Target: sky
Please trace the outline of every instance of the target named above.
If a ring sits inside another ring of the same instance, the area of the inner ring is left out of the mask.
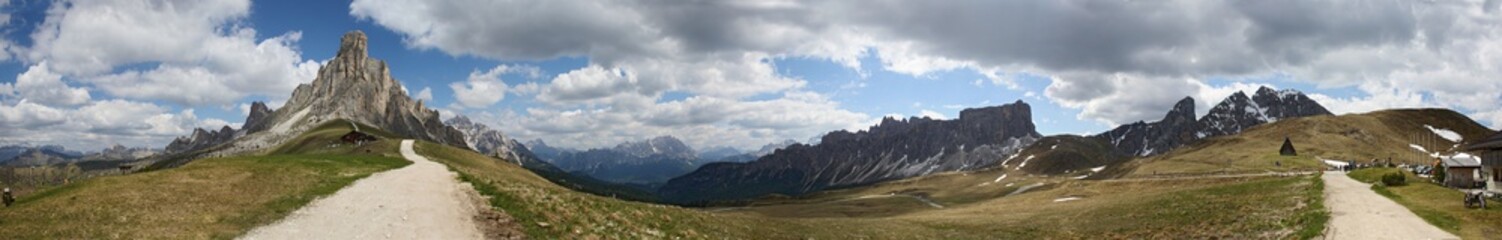
[[[789,139],[806,142],[832,130],[864,130],[884,117],[954,118],[963,109],[1023,101],[1030,104],[1040,134],[1094,134],[1128,122],[1158,120],[1179,98],[1195,97],[1199,114],[1230,94],[1266,86],[1303,91],[1339,115],[1395,108],[1438,107],[1454,109],[1493,129],[1502,123],[1502,20],[1498,1],[1353,1],[1315,0],[1219,1],[1185,0],[1151,1],[1066,0],[1050,1],[727,0],[723,1],[608,0],[460,0],[248,1],[244,0],[74,1],[0,0],[0,144],[60,145],[86,151],[116,145],[159,148],[196,128],[240,127],[253,100],[279,107],[298,84],[310,83],[319,67],[336,53],[340,35],[356,29],[368,34],[370,56],[386,61],[408,92],[449,117],[463,114],[521,141],[540,139],[556,147],[597,148],[664,135],[676,136],[697,149],[726,146],[747,150]]]

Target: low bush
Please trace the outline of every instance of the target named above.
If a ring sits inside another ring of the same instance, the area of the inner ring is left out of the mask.
[[[1381,180],[1384,185],[1389,186],[1401,186],[1406,185],[1406,178],[1403,173],[1399,172],[1391,173],[1382,175]]]

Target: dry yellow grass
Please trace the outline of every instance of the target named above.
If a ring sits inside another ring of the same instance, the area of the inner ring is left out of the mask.
[[[181,168],[146,173],[96,178],[24,197],[16,206],[0,210],[0,236],[16,239],[89,239],[112,238],[137,239],[189,239],[226,238],[238,235],[252,227],[272,222],[319,196],[329,194],[356,180],[372,173],[405,165],[405,160],[367,156],[317,155],[279,155],[260,157],[241,157],[198,160]]]
[[[1424,127],[1425,125],[1452,130],[1462,135],[1467,140],[1478,140],[1490,135],[1492,131],[1453,111],[1441,109],[1406,109],[1336,116],[1322,116],[1288,119],[1251,128],[1238,135],[1216,137],[1157,156],[1135,160],[1127,165],[1135,170],[1128,177],[1150,176],[1154,174],[1201,173],[1221,171],[1246,172],[1282,171],[1323,168],[1323,164],[1315,156],[1331,159],[1368,161],[1372,159],[1392,159],[1397,163],[1429,164],[1434,160],[1412,148],[1409,144],[1418,144],[1431,151],[1451,149],[1457,145],[1440,138]],[[1285,137],[1291,139],[1299,154],[1296,158],[1279,156],[1278,152]]]
[[[489,197],[493,206],[513,216],[535,238],[577,238],[634,239],[638,238],[819,239],[970,239],[1124,237],[1216,237],[1271,238],[1294,237],[1299,230],[1312,228],[1305,215],[1318,215],[1320,190],[1310,182],[1311,177],[1265,178],[1236,178],[1184,181],[1110,182],[1049,178],[1029,178],[1002,182],[1053,182],[1053,186],[1010,197],[994,197],[1011,191],[1003,185],[977,186],[994,180],[999,172],[957,173],[825,193],[809,198],[770,200],[753,207],[722,212],[626,201],[575,192],[555,185],[515,165],[467,151],[423,142],[417,150],[431,159],[447,164]],[[939,209],[906,198],[842,199],[892,191],[929,195],[937,201],[955,205]],[[1055,198],[1083,196],[1083,200],[1055,203]]]

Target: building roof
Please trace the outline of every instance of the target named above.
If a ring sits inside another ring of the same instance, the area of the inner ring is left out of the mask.
[[[1481,167],[1480,159],[1472,155],[1462,153],[1450,156],[1442,156],[1440,157],[1444,166],[1451,167]]]
[[[1502,150],[1502,132],[1499,132],[1490,136],[1479,141],[1466,146],[1465,151],[1491,150]]]

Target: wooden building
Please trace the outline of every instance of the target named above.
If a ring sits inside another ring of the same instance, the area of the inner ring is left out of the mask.
[[[1472,152],[1481,158],[1480,169],[1481,173],[1486,179],[1487,191],[1494,193],[1502,194],[1502,186],[1498,186],[1502,183],[1502,133],[1498,133],[1467,146],[1464,150]]]

